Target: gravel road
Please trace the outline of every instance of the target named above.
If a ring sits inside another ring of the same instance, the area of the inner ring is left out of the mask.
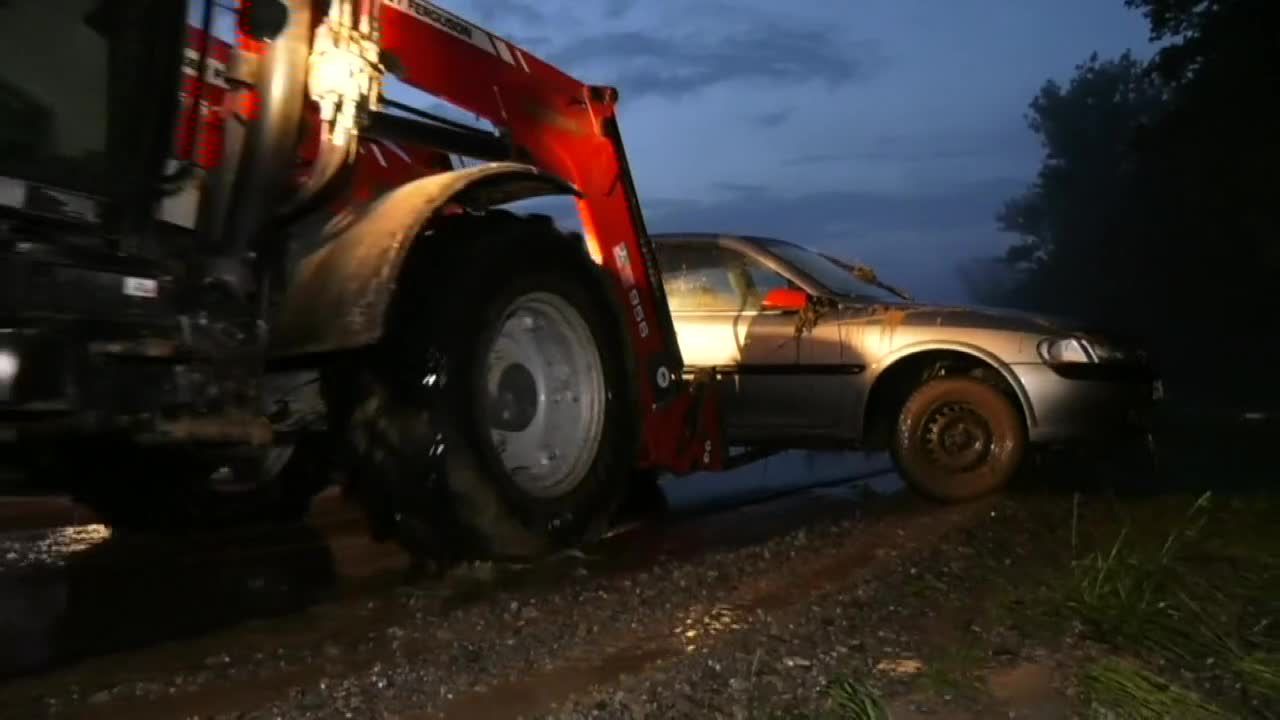
[[[819,694],[826,677],[855,649],[844,636],[853,604],[830,600],[872,594],[879,579],[899,572],[905,560],[932,547],[943,535],[982,516],[984,505],[944,508],[923,504],[898,493],[881,497],[855,482],[789,493],[745,506],[714,509],[622,530],[582,555],[566,555],[529,568],[472,564],[439,581],[406,581],[407,559],[393,547],[367,544],[355,517],[336,503],[321,503],[307,527],[163,542],[150,538],[111,537],[101,526],[7,534],[0,541],[10,560],[0,573],[0,624],[9,679],[0,688],[5,718],[120,718],[745,717],[749,708],[801,705]]]
[[[754,469],[725,485],[708,476],[667,488],[677,510],[663,519],[621,529],[593,548],[528,567],[471,564],[442,579],[411,578],[407,557],[393,546],[370,544],[356,515],[333,498],[322,499],[304,526],[176,539],[114,535],[75,508],[57,503],[1,504],[0,585],[0,718],[213,718],[229,720],[363,718],[819,718],[841,678],[870,682],[895,719],[1012,717],[1051,720],[1080,714],[1080,673],[1118,650],[1110,638],[1072,620],[1063,595],[1078,568],[1075,519],[1091,518],[1097,551],[1109,551],[1137,520],[1157,542],[1179,527],[1201,490],[1121,500],[1105,492],[1083,502],[1050,487],[948,508],[916,500],[883,474],[863,482],[833,482],[849,469],[836,463],[823,470],[810,460]],[[1280,578],[1273,560],[1275,485],[1269,472],[1236,484],[1208,472],[1225,456],[1198,451],[1175,458],[1184,475],[1210,477],[1224,497],[1218,528],[1206,536],[1241,556],[1232,561],[1265,588]],[[1196,687],[1227,702],[1249,689],[1240,704],[1262,719],[1280,717],[1271,697],[1228,674],[1163,668],[1158,662],[1147,667],[1180,678],[1208,677]],[[1245,627],[1275,627],[1274,592],[1239,602]],[[1225,566],[1215,560],[1195,573]]]

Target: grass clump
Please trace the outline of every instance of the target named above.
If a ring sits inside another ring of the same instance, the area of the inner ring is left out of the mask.
[[[1177,718],[1181,720],[1213,720],[1231,716],[1193,691],[1165,680],[1132,662],[1114,658],[1107,658],[1087,667],[1081,675],[1082,690],[1089,704],[1089,716],[1103,720],[1145,720],[1153,718]]]
[[[953,646],[925,665],[924,669],[919,678],[920,683],[934,694],[947,698],[954,697],[974,698],[982,696],[985,692],[983,683],[974,675],[982,665],[984,655],[975,644],[961,643]]]
[[[1162,543],[1150,548],[1135,540],[1127,525],[1111,543],[1081,555],[1077,550],[1077,513],[1073,512],[1072,532],[1073,564],[1072,583],[1065,603],[1069,613],[1094,640],[1122,654],[1153,665],[1170,666],[1219,688],[1239,684],[1247,704],[1269,705],[1280,700],[1280,655],[1269,644],[1262,629],[1274,620],[1272,600],[1280,595],[1280,574],[1263,537],[1227,550],[1217,549],[1203,531],[1210,514],[1210,495],[1204,494],[1167,530]],[[1133,664],[1116,662],[1088,668],[1081,681],[1122,708],[1137,710],[1148,706],[1147,714],[1127,715],[1120,711],[1109,717],[1221,717],[1210,713],[1211,705]],[[1166,714],[1155,712],[1163,701],[1189,710]],[[1232,530],[1243,533],[1245,529],[1217,528],[1213,541]]]
[[[1219,655],[1232,644],[1215,625],[1215,614],[1187,594],[1188,568],[1182,567],[1180,552],[1199,536],[1207,517],[1209,495],[1198,499],[1187,513],[1184,523],[1170,531],[1159,550],[1151,552],[1130,539],[1130,528],[1124,527],[1111,545],[1080,556],[1076,551],[1078,514],[1073,510],[1073,583],[1066,606],[1095,638],[1112,645],[1152,652],[1184,663]]]
[[[1067,513],[1057,500],[1016,506],[1002,524],[960,539],[969,552],[949,557],[945,566],[924,565],[924,578],[907,580],[903,588],[916,603],[939,603],[939,620],[973,630],[962,650],[953,637],[928,637],[914,650],[926,662],[909,689],[1004,713],[990,704],[1002,702],[1003,684],[985,684],[987,658],[1021,657],[1026,646],[1058,653],[1059,669],[1070,665],[1081,693],[1065,695],[1062,701],[1099,720],[1246,718],[1280,720],[1280,522],[1280,492],[1245,497],[1179,496],[1133,499],[1077,498]],[[831,684],[815,718],[854,720],[890,718],[887,707],[869,686],[845,680]]]
[[[1266,698],[1280,703],[1280,654],[1253,653],[1237,660],[1234,667],[1244,684],[1255,693]]]
[[[834,682],[828,691],[830,711],[828,716],[833,720],[891,720],[891,715],[887,707],[876,691],[866,684],[845,678]]]

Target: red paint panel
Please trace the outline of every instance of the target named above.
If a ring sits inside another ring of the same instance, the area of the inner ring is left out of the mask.
[[[231,58],[231,45],[216,38],[210,38],[201,27],[188,26],[188,38],[184,60],[182,87],[180,91],[180,117],[176,141],[175,154],[178,159],[191,161],[207,169],[217,164],[220,158],[224,139],[225,117],[222,108],[226,98],[227,88],[225,78],[226,70]],[[204,79],[199,76],[200,56],[204,51],[209,42]]]

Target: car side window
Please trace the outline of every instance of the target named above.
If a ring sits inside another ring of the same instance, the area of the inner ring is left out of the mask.
[[[782,275],[767,266],[752,260],[749,269],[750,276],[755,289],[761,299],[770,291],[778,289],[798,289],[797,285]]]
[[[666,245],[658,247],[659,265],[670,308],[674,312],[718,309],[735,303],[735,292],[718,247],[710,245]]]
[[[660,269],[669,306],[673,312],[708,311],[754,311],[758,309],[765,294],[772,289],[793,286],[786,278],[750,257],[737,251],[708,244],[689,244],[660,247],[658,251]]]

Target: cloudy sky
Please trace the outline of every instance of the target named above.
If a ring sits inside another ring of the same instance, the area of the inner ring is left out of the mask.
[[[514,41],[586,81],[620,87],[622,128],[650,230],[704,230],[772,234],[877,265],[884,276],[931,300],[966,300],[957,268],[968,259],[995,256],[1008,242],[991,219],[1003,200],[1029,183],[1039,165],[1040,147],[1023,120],[1028,102],[1047,77],[1063,80],[1093,50],[1106,57],[1131,49],[1144,58],[1149,54],[1144,20],[1117,0],[539,0],[443,0],[440,4]]]

